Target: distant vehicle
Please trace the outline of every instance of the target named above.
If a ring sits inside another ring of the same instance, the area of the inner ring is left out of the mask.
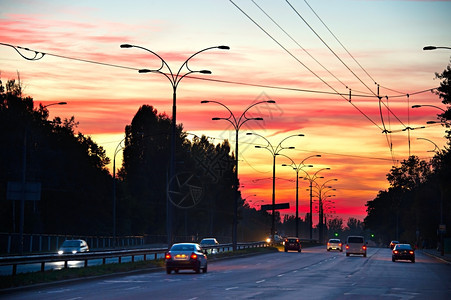
[[[193,270],[199,274],[201,269],[205,274],[207,271],[207,256],[203,253],[201,248],[199,244],[195,243],[179,243],[173,245],[169,251],[165,255],[166,274],[170,274],[174,270],[175,273],[177,273],[182,269],[189,269]]]
[[[346,244],[346,256],[349,256],[350,254],[363,255],[363,257],[367,257],[367,248],[366,243],[363,236],[348,236]]]
[[[211,246],[215,246],[219,245],[219,242],[215,239],[217,238],[205,238],[201,240],[200,245],[203,249],[204,248]],[[207,249],[209,255],[210,254],[214,254],[218,252],[218,249],[212,248],[214,249]]]
[[[85,252],[88,252],[89,250],[88,244],[83,240],[65,240],[59,249],[58,252],[59,255],[66,254],[73,254]]]
[[[396,246],[394,245],[401,243],[398,241],[394,240],[390,242],[389,246],[393,251],[393,248]]]
[[[341,252],[343,251],[342,247],[342,243],[341,240],[337,239],[329,239],[329,241],[327,243],[327,251],[335,250],[339,250]]]
[[[219,245],[219,242],[215,239],[217,238],[205,238],[201,240],[200,244],[201,248],[203,246],[210,246]]]
[[[279,244],[283,242],[284,240],[284,238],[282,236],[278,235],[274,235],[274,241],[272,241],[272,237],[270,235],[266,240],[266,242],[269,244],[276,243],[274,244]]]
[[[413,263],[415,263],[415,253],[413,248],[412,248],[410,244],[396,244],[393,249],[392,252],[392,261],[394,262],[397,260],[409,260]]]
[[[299,238],[295,237],[286,237],[283,243],[284,245],[284,251],[286,252],[289,250],[294,250],[300,252],[302,251],[302,247]]]

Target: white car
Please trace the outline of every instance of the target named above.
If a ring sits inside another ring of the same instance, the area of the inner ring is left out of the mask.
[[[88,244],[83,240],[65,240],[59,249],[58,252],[59,255],[66,254],[75,254],[84,252],[88,252],[89,250]]]
[[[343,251],[342,247],[342,243],[341,240],[337,239],[330,239],[327,243],[327,251],[335,250],[339,250],[341,252]]]

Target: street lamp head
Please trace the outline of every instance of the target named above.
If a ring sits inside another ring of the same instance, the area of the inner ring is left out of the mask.
[[[140,73],[148,73],[152,72],[152,70],[146,69],[141,69],[137,72]]]
[[[295,147],[293,146],[291,146],[286,149],[295,149]]]
[[[421,105],[413,105],[412,108],[417,108],[421,107]]]
[[[213,73],[209,70],[200,70],[199,73],[204,74],[211,74]]]
[[[306,136],[303,134],[299,134],[296,136]]]
[[[259,145],[255,145],[255,148],[264,148]]]
[[[228,46],[223,45],[216,47],[219,49],[226,50],[230,50],[230,47]]]
[[[440,122],[434,121],[427,121],[426,124],[436,124]]]
[[[268,103],[277,103],[273,100],[267,100],[269,101],[265,101]]]
[[[253,133],[251,132],[247,132],[246,135],[253,135]]]
[[[257,117],[255,118],[250,118],[250,120],[256,120],[260,121],[264,119],[261,117]]]
[[[213,116],[212,120],[221,120],[224,118],[214,117]]]
[[[121,43],[120,48],[132,48],[133,46],[129,44],[122,44]]]
[[[206,100],[202,100],[201,102],[202,104],[205,103],[209,103],[211,101]]]
[[[434,50],[438,48],[435,46],[426,46],[422,48],[424,49],[422,50]]]
[[[306,165],[303,167],[315,167],[312,165]]]

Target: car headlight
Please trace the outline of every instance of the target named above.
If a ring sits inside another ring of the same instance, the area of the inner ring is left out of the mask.
[[[266,240],[267,243],[270,243],[271,241],[270,237],[269,239],[268,237]]]
[[[78,252],[76,250],[72,250],[72,254],[76,254]]]
[[[62,255],[63,253],[62,249],[61,251],[60,249],[58,252],[59,255]]]

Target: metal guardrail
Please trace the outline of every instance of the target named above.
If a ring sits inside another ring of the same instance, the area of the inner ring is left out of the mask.
[[[144,249],[122,250],[101,251],[95,252],[89,252],[74,254],[65,254],[61,255],[57,254],[32,255],[24,256],[16,256],[0,257],[0,266],[12,266],[11,275],[13,276],[17,274],[17,265],[37,264],[41,264],[41,272],[45,271],[45,264],[53,262],[64,262],[64,268],[68,268],[68,261],[84,261],[84,267],[88,267],[88,261],[96,259],[102,259],[102,264],[106,264],[106,259],[117,258],[119,263],[121,263],[123,257],[131,257],[131,262],[134,262],[136,256],[143,256],[143,260],[157,260],[160,254],[161,259],[163,254],[169,250],[166,248],[157,248],[153,249]],[[233,251],[233,244],[222,244],[218,245],[205,247],[201,248],[207,251],[207,254],[215,254],[217,253]],[[239,243],[237,246],[237,250],[250,248],[268,247],[268,244],[264,242],[254,242],[250,243]]]

